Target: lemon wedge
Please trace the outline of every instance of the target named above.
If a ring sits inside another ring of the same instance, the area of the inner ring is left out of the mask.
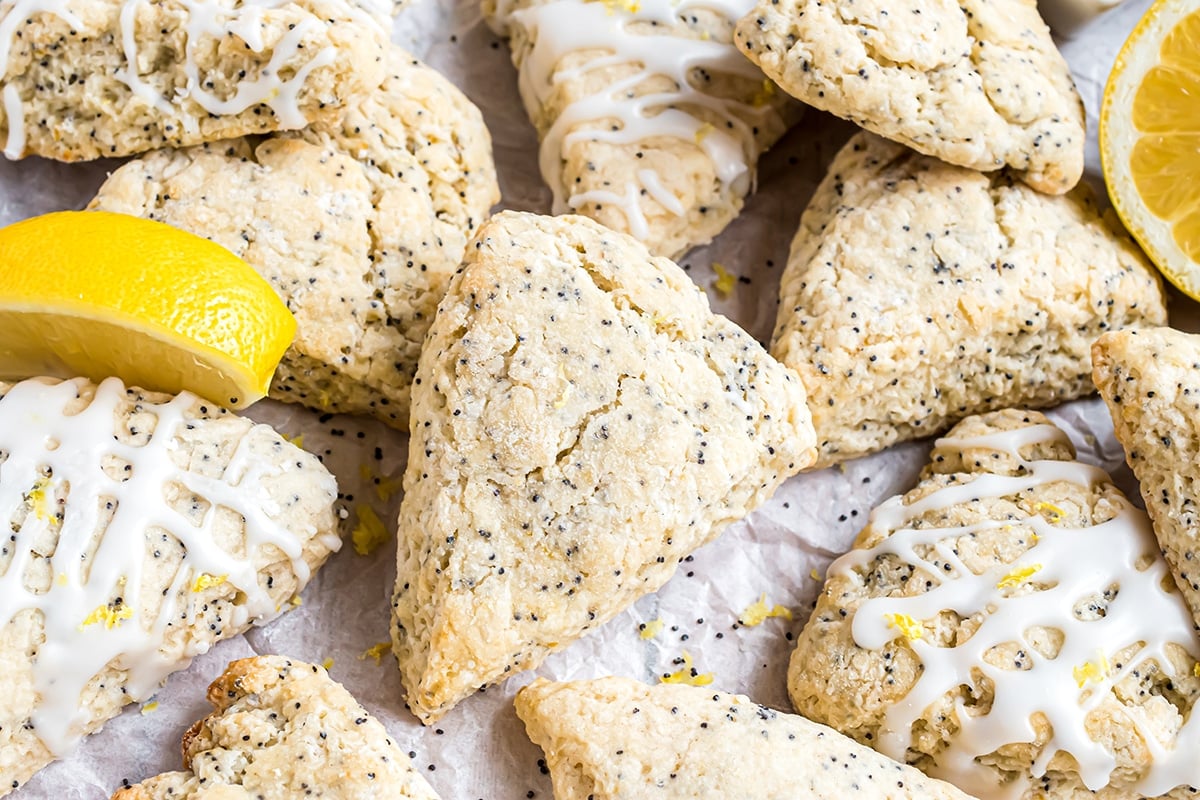
[[[1200,0],[1157,0],[1140,20],[1120,51],[1105,89],[1101,113],[1100,138],[1102,161],[1109,194],[1123,222],[1167,279],[1194,299],[1200,299]]]
[[[268,283],[243,261],[215,243],[162,223],[107,212],[61,212],[25,220],[0,230],[0,378],[17,379],[41,375],[102,379],[113,375],[145,389],[176,393],[186,389],[220,405],[241,409],[265,395],[276,366],[295,335],[296,321]]]

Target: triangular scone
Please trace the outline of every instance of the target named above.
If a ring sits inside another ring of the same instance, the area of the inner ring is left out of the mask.
[[[1105,334],[1094,344],[1093,355],[1095,383],[1111,412],[1117,438],[1137,479],[1163,553],[1172,568],[1179,587],[1200,626],[1200,513],[1196,507],[1200,481],[1200,336],[1163,328]]]
[[[753,186],[755,166],[761,153],[774,143],[798,115],[798,107],[737,52],[732,42],[735,19],[753,6],[753,0],[737,0],[719,5],[693,0],[646,0],[596,3],[585,0],[483,0],[484,10],[493,27],[509,36],[523,102],[540,136],[540,171],[554,194],[554,214],[579,213],[640,239],[655,254],[676,258],[695,245],[707,243],[736,217]]]
[[[869,130],[954,164],[986,171],[1011,166],[1030,187],[1058,195],[1074,187],[1083,173],[1085,141],[1084,109],[1065,60],[1057,50],[1033,0],[906,0],[867,4],[846,0],[758,0],[757,6],[737,24],[736,44],[787,92],[809,104],[855,122]]]
[[[328,800],[379,798],[389,800],[437,800],[438,796],[412,765],[408,755],[392,740],[383,725],[321,667],[277,656],[261,656],[234,661],[210,686],[206,697],[214,710],[188,730],[183,739],[183,760],[187,771],[165,773],[115,792],[112,800],[189,800],[224,799],[287,800],[303,797],[319,797]]]
[[[799,372],[808,392],[823,466],[879,450],[894,443],[935,434],[967,415],[1008,406],[1048,406],[1092,392],[1090,345],[1105,330],[1164,323],[1166,314],[1158,275],[1117,223],[1100,216],[1085,186],[1061,198],[1040,194],[1000,173],[988,175],[938,161],[863,132],[842,148],[804,213],[781,284],[772,354]]]
[[[183,151],[160,151],[123,166],[105,183],[91,207],[157,219],[210,238],[242,257],[272,284],[298,320],[297,336],[276,373],[270,396],[327,411],[370,414],[395,427],[407,426],[410,385],[424,336],[470,236],[499,197],[489,135],[478,110],[447,80],[400,49],[391,49],[388,76],[377,93],[353,106],[338,125],[315,125],[301,132],[277,135],[259,143],[241,139]]]
[[[371,10],[372,0],[298,0],[266,3],[247,0],[165,0],[145,3],[126,0],[60,0],[56,2],[9,2],[0,13],[0,94],[0,140],[9,159],[35,154],[68,162],[130,155],[166,146],[186,146],[255,133],[299,129],[312,122],[337,120],[350,102],[370,92],[382,79],[388,32]]]
[[[750,335],[709,309],[705,296],[673,262],[652,256],[637,241],[585,219],[504,212],[482,227],[438,312],[422,354],[413,393],[410,451],[399,522],[398,576],[393,605],[393,636],[410,707],[426,724],[481,687],[531,668],[667,581],[682,558],[765,501],[785,478],[806,466],[814,456],[813,435],[802,387],[791,371],[774,361]]]
[[[559,683],[539,679],[518,693],[515,705],[531,739],[544,750],[556,800],[607,800],[740,798],[744,800],[845,800],[856,796],[876,800],[970,800],[952,785],[927,777],[914,768],[897,763],[823,725],[758,705],[746,697],[685,685],[648,686],[632,679],[612,677],[597,680]]]
[[[982,797],[1136,800],[1146,797],[1194,798],[1200,782],[1200,678],[1195,670],[1200,644],[1184,602],[1172,585],[1144,512],[1133,506],[1098,468],[1077,462],[1068,437],[1038,412],[1006,410],[966,419],[936,444],[918,486],[877,506],[851,551],[828,568],[825,587],[790,659],[788,686],[793,705],[802,714]]]
[[[210,647],[286,610],[317,568],[340,546],[333,504],[337,496],[336,482],[316,457],[297,448],[272,430],[185,393],[175,397],[127,388],[114,377],[96,385],[82,379],[62,382],[40,379],[0,385],[0,516],[9,532],[0,553],[0,662],[4,670],[4,698],[0,702],[0,796],[15,788],[131,703],[149,698],[167,676]]]

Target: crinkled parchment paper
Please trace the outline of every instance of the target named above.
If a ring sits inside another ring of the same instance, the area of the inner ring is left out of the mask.
[[[279,653],[319,663],[332,658],[331,673],[380,718],[446,800],[551,798],[550,781],[539,767],[540,751],[528,741],[512,708],[512,695],[533,676],[525,673],[464,701],[435,728],[424,729],[405,709],[395,664],[389,653],[378,663],[363,652],[388,639],[388,601],[394,573],[394,537],[370,556],[357,555],[348,542],[304,592],[302,605],[268,626],[218,646],[172,678],[157,694],[155,711],[134,705],[82,744],[74,755],[44,770],[12,797],[98,800],[122,784],[181,767],[178,742],[188,725],[207,711],[203,691],[229,660],[258,653]],[[771,502],[690,558],[666,586],[544,664],[537,673],[557,680],[621,674],[653,682],[687,651],[700,671],[713,673],[715,688],[744,693],[767,705],[787,710],[785,675],[792,639],[805,620],[828,562],[847,547],[875,504],[912,486],[930,445],[916,443],[787,482]],[[758,193],[716,244],[692,252],[683,264],[700,286],[711,287],[713,260],[743,278],[730,298],[708,291],[713,305],[765,341],[772,329],[778,279],[802,208],[852,126],[810,110],[794,130],[760,164]],[[395,39],[448,75],[482,108],[494,139],[506,207],[546,212],[551,199],[536,170],[536,138],[519,101],[507,47],[480,22],[477,0],[418,0],[397,22]],[[248,413],[292,436],[303,434],[303,447],[322,456],[339,480],[350,532],[360,507],[371,506],[390,529],[394,526],[407,438],[372,422],[344,417],[321,418],[305,409],[264,401]],[[64,165],[34,160],[0,164],[0,224],[35,214],[83,206],[115,164]],[[1099,100],[1113,57],[1150,0],[1130,0],[1061,43],[1089,109],[1089,179],[1099,186],[1095,130]],[[1083,458],[1113,471],[1124,490],[1137,493],[1102,403],[1094,399],[1069,404],[1050,415],[1069,432]],[[738,614],[765,594],[768,605],[785,605],[794,617],[770,619],[755,627],[737,626]],[[1191,329],[1194,305],[1176,297],[1172,308],[1175,324]],[[657,637],[641,640],[637,625],[659,618],[664,624]]]

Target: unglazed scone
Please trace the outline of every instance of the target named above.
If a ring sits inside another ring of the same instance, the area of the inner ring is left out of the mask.
[[[1037,412],[1005,410],[965,419],[938,442],[917,487],[876,507],[850,552],[830,566],[824,589],[792,655],[787,686],[794,706],[802,714],[982,797],[1131,800],[1149,797],[1194,798],[1200,782],[1197,660],[1200,640],[1153,537],[1148,518],[1119,492],[1102,470],[1077,462],[1067,436]]]
[[[746,697],[685,685],[648,686],[632,679],[611,677],[597,680],[557,683],[540,679],[518,692],[515,705],[531,739],[544,750],[556,800],[608,800],[741,798],[745,800],[844,800],[855,796],[877,800],[971,800],[955,787],[885,757],[823,725],[757,705]]]
[[[483,0],[484,12],[495,29],[509,36],[522,99],[540,138],[540,169],[554,196],[554,214],[580,213],[643,241],[654,254],[675,258],[697,244],[707,243],[737,215],[753,185],[756,161],[785,131],[799,109],[731,44],[735,20],[753,6],[753,0],[738,0],[718,5],[702,0],[647,0],[597,3],[584,0]]]
[[[0,385],[0,513],[13,533],[0,551],[0,667],[6,679],[0,707],[0,795],[9,792],[119,712],[124,705],[148,698],[165,678],[218,641],[274,618],[307,583],[311,575],[339,545],[334,508],[337,484],[318,459],[282,439],[277,433],[185,393],[175,397],[127,389],[114,377],[97,386],[83,379],[61,382],[42,379]]]
[[[376,93],[350,107],[342,122],[274,136],[263,141],[237,140],[181,151],[159,151],[123,166],[104,185],[90,207],[156,219],[212,239],[237,254],[272,284],[298,320],[297,336],[277,371],[270,396],[330,412],[369,414],[396,428],[407,426],[410,386],[423,338],[469,238],[499,198],[490,137],[477,108],[445,78],[397,48],[390,49],[387,76]]]
[[[389,736],[383,725],[369,714],[343,686],[332,680],[324,668],[279,656],[263,656],[234,661],[209,687],[207,697],[214,711],[193,725],[183,738],[184,771],[164,773],[116,792],[112,800],[289,800],[300,797],[333,800],[437,800],[437,794],[414,769],[407,754]]]
[[[0,140],[9,159],[35,154],[68,162],[125,156],[165,146],[185,146],[254,133],[301,128],[310,122],[336,120],[352,100],[372,90],[382,78],[388,33],[368,8],[374,0],[299,0],[265,3],[258,0],[162,0],[154,3],[131,0],[14,0],[0,9],[0,95]]]
[[[955,164],[987,172],[1009,166],[1028,184],[1042,192],[1060,194],[1074,187],[1082,174],[1084,159],[1084,109],[1065,61],[1057,50],[1033,0],[907,0],[863,3],[852,0],[758,0],[757,6],[737,24],[736,41],[744,53],[793,96],[883,136]]]
[[[799,372],[809,395],[823,466],[883,449],[895,443],[938,433],[965,416],[1008,406],[1049,406],[1092,392],[1090,344],[1106,330],[1165,323],[1166,313],[1158,275],[1113,217],[1102,217],[1085,186],[1059,197],[1040,194],[1002,173],[986,174],[948,165],[871,134],[854,136],[837,156],[802,217],[782,281],[772,354]]]
[[[1135,474],[1161,548],[1174,573],[1179,589],[1200,625],[1200,558],[1196,486],[1200,484],[1200,470],[1197,455],[1200,450],[1200,337],[1168,328],[1157,328],[1106,334],[1098,339],[1093,350],[1094,380],[1110,410],[1117,438],[1125,450],[1127,460]]]
[[[686,555],[764,502],[785,478],[806,466],[814,456],[813,436],[801,383],[740,328],[710,311],[705,296],[673,262],[652,256],[635,240],[581,217],[546,217],[505,211],[481,228],[438,311],[422,354],[413,393],[410,450],[399,522],[398,576],[393,605],[393,637],[410,708],[427,724],[477,689],[535,665],[666,582]]]

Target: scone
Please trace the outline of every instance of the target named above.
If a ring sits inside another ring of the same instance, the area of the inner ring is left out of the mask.
[[[381,81],[388,33],[368,9],[374,0],[282,0],[266,3],[249,0],[161,0],[153,3],[128,0],[59,0],[53,3],[18,0],[0,9],[0,95],[0,135],[8,159],[34,154],[67,162],[125,156],[165,146],[185,146],[254,133],[301,128],[312,122],[337,120],[351,100],[372,90]]]
[[[798,107],[738,53],[731,41],[736,18],[750,9],[754,0],[736,0],[718,5],[700,0],[646,0],[596,3],[585,0],[483,0],[484,11],[493,27],[509,37],[523,102],[540,137],[540,171],[554,194],[554,214],[579,213],[641,240],[654,254],[675,257],[717,235],[739,212],[753,186],[755,165],[761,153],[776,141],[798,114]]]
[[[876,507],[853,549],[830,567],[823,592],[791,658],[788,690],[797,711],[981,797],[1132,800],[1148,797],[1193,798],[1200,782],[1197,660],[1200,643],[1183,600],[1175,590],[1144,513],[1131,504],[1100,469],[1077,462],[1067,436],[1036,412],[1005,410],[965,419],[937,444],[917,487]]]
[[[745,800],[845,800],[854,796],[879,800],[971,800],[952,786],[887,758],[825,726],[755,704],[749,698],[686,685],[648,685],[626,678],[611,677],[597,680],[556,683],[540,679],[518,692],[515,705],[531,739],[544,750],[556,800],[604,800],[741,798]]]
[[[1000,173],[988,175],[946,164],[864,132],[851,139],[835,159],[802,218],[781,283],[772,354],[799,372],[810,397],[822,466],[874,452],[898,442],[936,434],[968,415],[1010,406],[1046,407],[1092,392],[1090,346],[1096,336],[1108,330],[1165,323],[1166,313],[1158,275],[1113,217],[1102,217],[1086,187],[1059,198],[1040,194]]]
[[[238,140],[182,151],[159,151],[121,167],[104,185],[90,207],[159,220],[212,239],[238,255],[270,282],[297,318],[298,334],[276,373],[270,396],[329,412],[369,414],[396,428],[407,426],[410,386],[423,338],[469,238],[499,197],[489,135],[478,109],[446,79],[398,48],[390,49],[387,76],[375,94],[354,104],[338,124],[317,124],[301,132],[275,135],[263,141]]]
[[[884,3],[857,3],[853,0],[762,0],[736,27],[736,45],[787,92],[809,104],[842,117],[876,133],[951,163],[986,172],[1009,166],[1027,183],[1041,192],[1060,194],[1074,187],[1082,175],[1084,159],[1084,109],[1065,61],[1057,50],[1033,0],[903,0]]]
[[[410,708],[428,724],[474,691],[535,665],[666,582],[682,558],[765,501],[785,478],[808,465],[815,452],[801,383],[737,325],[711,312],[704,295],[674,263],[653,256],[635,240],[581,217],[549,217],[505,211],[481,228],[437,313],[422,353],[414,388],[410,446],[399,523],[398,573],[393,605],[393,637]]]
[[[1093,348],[1094,380],[1111,413],[1116,435],[1135,474],[1163,554],[1173,570],[1180,591],[1200,625],[1200,564],[1196,503],[1200,472],[1196,454],[1200,451],[1200,383],[1196,365],[1200,363],[1200,336],[1165,328],[1110,333],[1099,338]]]
[[[182,739],[185,771],[164,773],[116,792],[112,800],[194,800],[228,798],[275,800],[309,797],[331,800],[437,800],[438,796],[413,767],[407,754],[390,738],[385,728],[321,667],[277,656],[261,656],[235,661],[210,685],[207,697],[214,711],[194,724]]]
[[[166,677],[217,642],[277,616],[339,544],[334,509],[337,484],[318,459],[282,439],[277,433],[185,393],[175,397],[141,392],[112,377],[97,386],[83,379],[61,382],[38,378],[0,387],[0,512],[12,532],[0,555],[0,667],[5,677],[4,701],[0,701],[0,795],[19,785],[131,703],[149,697]]]

